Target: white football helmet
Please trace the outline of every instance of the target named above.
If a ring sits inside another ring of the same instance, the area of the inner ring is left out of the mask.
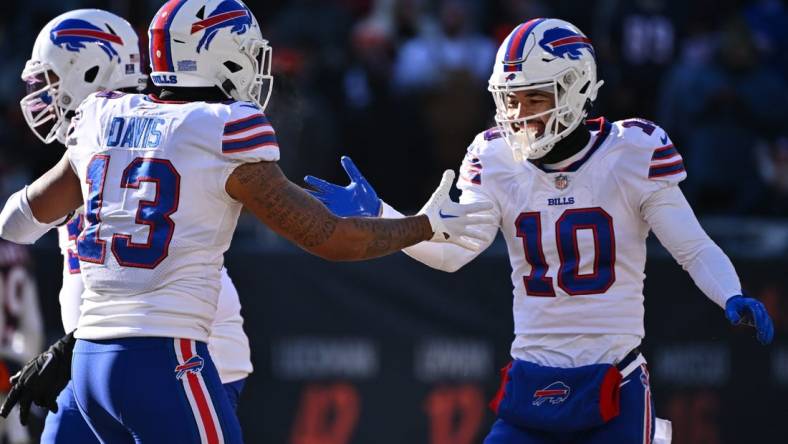
[[[271,67],[271,48],[262,36],[256,18],[241,0],[170,0],[160,8],[149,27],[151,72],[152,82],[158,86],[195,87],[219,87],[229,99],[254,102],[263,110],[270,97],[273,78],[270,73]]]
[[[35,42],[31,57],[27,62],[21,76],[27,87],[27,95],[19,102],[26,121],[35,134],[48,145],[56,139],[64,144],[72,113],[88,95],[97,91],[130,88],[144,89],[148,77],[142,74],[138,37],[131,25],[121,17],[106,11],[95,9],[81,9],[65,13],[51,20],[40,32]]]
[[[595,54],[590,40],[574,25],[560,19],[538,18],[520,24],[506,37],[498,51],[488,90],[492,93],[496,106],[495,119],[506,141],[512,149],[516,160],[541,158],[583,122],[602,82],[597,80]],[[511,118],[507,116],[506,96],[514,91],[538,90],[552,93],[556,104],[551,110],[522,118]],[[527,129],[527,120],[549,116],[544,133],[538,136]]]

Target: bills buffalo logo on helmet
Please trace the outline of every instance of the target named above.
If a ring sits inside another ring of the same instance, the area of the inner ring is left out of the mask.
[[[569,386],[560,381],[557,381],[540,390],[535,391],[533,398],[533,405],[538,406],[542,405],[545,401],[549,401],[553,405],[562,403],[569,397],[571,390]]]
[[[86,48],[85,43],[96,43],[106,53],[110,60],[114,57],[118,56],[118,51],[111,45],[114,43],[119,45],[123,45],[122,39],[117,35],[103,31],[102,29],[84,20],[76,19],[68,19],[61,22],[50,31],[50,38],[53,44],[72,52],[78,52],[82,49]]]
[[[240,35],[245,34],[252,24],[252,16],[250,11],[242,4],[234,0],[225,0],[218,5],[214,11],[210,13],[208,17],[193,24],[191,28],[191,35],[204,30],[204,34],[198,43],[197,52],[199,53],[202,48],[209,49],[210,44],[220,29],[226,28],[230,27],[232,33]]]
[[[176,375],[176,379],[180,379],[188,373],[198,374],[203,369],[204,365],[204,359],[198,355],[195,355],[182,364],[176,366],[175,371]]]
[[[574,60],[578,60],[581,56],[580,49],[586,49],[594,56],[594,51],[590,39],[569,29],[557,27],[545,31],[544,36],[539,42],[540,47],[549,53],[556,57],[567,58]]]

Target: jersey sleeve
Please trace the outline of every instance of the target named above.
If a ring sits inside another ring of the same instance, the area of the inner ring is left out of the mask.
[[[478,225],[474,228],[483,232],[489,240],[481,245],[478,251],[473,252],[454,245],[442,246],[441,267],[436,267],[418,258],[414,253],[416,248],[427,248],[422,246],[433,242],[424,242],[403,252],[435,268],[451,272],[455,271],[471,261],[491,245],[500,227],[502,211],[495,187],[500,175],[505,171],[506,159],[512,160],[511,150],[507,146],[503,146],[497,129],[493,128],[478,135],[468,148],[461,165],[457,188],[462,191],[458,202],[465,204],[483,202],[491,204],[492,208],[486,212],[494,217],[495,222],[490,224]]]
[[[64,275],[81,274],[80,264],[76,252],[77,251],[76,242],[78,236],[84,228],[84,216],[83,208],[79,207],[67,222],[57,228],[58,240],[58,244],[64,259]]]
[[[506,168],[502,168],[503,159],[511,159],[511,152],[507,146],[501,147],[497,134],[489,130],[478,135],[468,148],[465,156],[460,167],[460,174],[456,187],[462,191],[458,202],[465,204],[483,202],[492,204],[492,209],[488,211],[498,223],[476,227],[486,233],[491,240],[491,242],[499,228],[502,212],[502,208],[494,190],[497,177]],[[491,141],[496,141],[495,145],[490,144]],[[475,255],[467,260],[472,260]],[[489,244],[483,248],[488,248]]]
[[[650,149],[651,153],[650,161],[648,171],[648,179],[652,181],[663,182],[669,184],[676,184],[684,180],[687,176],[682,157],[677,149],[664,130],[657,128],[662,135],[657,142],[659,142],[656,147]]]
[[[676,187],[668,187],[651,194],[641,208],[644,219],[662,244],[676,260],[690,275],[698,287],[713,301],[724,308],[728,298],[742,293],[740,280],[730,260],[724,253],[709,237],[701,226],[681,191]]]
[[[80,147],[99,146],[96,129],[100,120],[99,111],[106,99],[96,93],[91,94],[78,106],[70,120],[69,126],[66,133],[66,144],[68,158],[73,170],[78,172],[77,161],[77,157],[81,157],[78,151]]]
[[[678,185],[687,175],[682,156],[667,134],[665,130],[652,122],[644,119],[630,119],[617,122],[618,136],[621,140],[617,144],[620,155],[614,157],[620,160],[614,169],[623,173],[622,179],[634,204],[641,207],[651,194],[663,189]]]
[[[263,161],[279,161],[279,148],[274,129],[269,120],[261,110],[251,103],[237,102],[231,105],[231,112],[223,128],[221,143],[221,154],[235,163],[247,163]]]
[[[469,189],[475,186],[481,187],[482,183],[482,175],[483,165],[478,154],[474,152],[472,144],[468,149],[460,167],[460,176],[458,186],[462,189]]]
[[[489,142],[498,138],[494,130],[489,130],[478,135],[468,148],[460,168],[456,187],[462,191],[460,200],[462,203],[481,202],[492,202],[496,206],[495,211],[499,213],[494,197],[493,188],[496,158],[489,148]]]
[[[230,111],[224,121],[221,131],[220,147],[218,153],[222,167],[222,173],[217,176],[219,180],[217,185],[226,199],[233,200],[225,191],[226,184],[229,177],[238,166],[247,163],[255,163],[263,161],[274,162],[279,160],[279,148],[274,129],[266,115],[254,104],[247,102],[234,102],[228,105]]]

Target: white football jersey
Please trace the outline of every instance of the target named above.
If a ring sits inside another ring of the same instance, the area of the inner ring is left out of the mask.
[[[636,335],[643,338],[643,288],[648,226],[641,213],[641,205],[652,192],[677,184],[687,176],[681,158],[664,131],[653,123],[638,118],[611,123],[600,118],[587,123],[592,126],[591,139],[579,158],[557,171],[529,162],[515,162],[510,148],[495,128],[479,134],[469,148],[462,165],[458,186],[462,191],[461,202],[487,201],[492,203],[508,248],[514,289],[513,311],[516,335],[575,334]]]
[[[228,275],[226,268],[222,268],[221,279],[221,290],[219,296],[217,310],[208,341],[208,347],[222,383],[233,382],[245,378],[252,372],[253,368],[250,358],[250,348],[248,338],[243,329],[243,319],[240,312],[241,307],[237,290]],[[64,258],[64,268],[63,283],[60,292],[61,315],[65,332],[73,331],[77,326],[80,313],[80,304],[84,287],[79,270],[72,274],[69,262],[70,257],[66,251]],[[68,240],[68,234],[64,237]]]
[[[247,377],[253,370],[250,357],[251,353],[248,338],[243,329],[243,319],[241,315],[241,306],[238,293],[225,268],[223,268],[221,278],[221,291],[218,302],[216,317],[211,327],[211,332],[208,342],[209,352],[219,373],[222,383],[234,382]]]
[[[84,227],[76,242],[85,289],[76,337],[88,339],[104,339],[135,336],[161,336],[207,341],[217,308],[223,255],[229,246],[241,207],[225,190],[226,179],[242,163],[279,160],[279,151],[273,129],[261,111],[251,103],[232,101],[218,103],[161,101],[151,96],[106,92],[90,95],[79,108],[74,129],[67,142],[69,161],[81,181],[84,200]]]

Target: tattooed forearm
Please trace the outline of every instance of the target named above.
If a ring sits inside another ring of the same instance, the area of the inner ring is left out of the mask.
[[[226,187],[229,194],[241,202],[263,222],[276,232],[309,251],[327,259],[336,260],[361,260],[385,255],[430,238],[433,233],[426,217],[411,217],[400,219],[339,218],[328,211],[324,206],[305,191],[288,180],[274,162],[262,162],[254,164],[246,164],[237,168],[229,178]]]
[[[313,202],[313,199],[301,190],[291,185],[275,192],[270,193],[268,197],[255,197],[258,203],[266,209],[269,227],[288,233],[288,237],[306,249],[319,246],[330,239],[336,228],[338,219],[324,211],[314,211],[308,208],[313,207],[319,207],[320,203]]]
[[[366,258],[379,257],[431,238],[432,233],[430,225],[426,217],[409,217],[401,219],[377,219],[355,218],[349,219],[357,230],[368,234],[368,240],[360,242],[362,248],[358,259]]]
[[[232,175],[244,188],[243,196],[234,196],[271,228],[294,242],[307,249],[316,247],[326,242],[334,233],[338,219],[326,210],[322,205],[303,190],[292,183],[287,179],[276,164],[271,162],[263,162],[255,164],[246,164],[237,168]]]

